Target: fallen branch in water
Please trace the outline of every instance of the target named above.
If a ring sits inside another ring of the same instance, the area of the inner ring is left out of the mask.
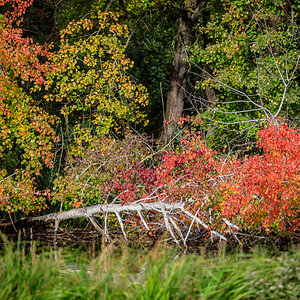
[[[210,226],[201,220],[197,215],[199,211],[195,214],[193,214],[186,209],[186,203],[183,202],[169,203],[162,202],[142,203],[133,202],[135,203],[129,203],[124,205],[111,203],[109,204],[100,204],[82,208],[75,208],[68,211],[53,213],[36,217],[26,218],[19,221],[24,223],[45,222],[50,222],[54,221],[57,225],[60,221],[79,218],[87,218],[95,228],[99,232],[104,236],[107,241],[110,241],[107,222],[108,214],[113,214],[116,216],[125,240],[127,240],[127,236],[121,214],[124,213],[137,213],[142,223],[147,230],[149,230],[149,226],[142,214],[142,212],[149,211],[154,211],[163,215],[162,225],[171,235],[173,240],[178,244],[180,244],[178,237],[186,247],[186,243],[190,235],[193,223],[197,223],[214,236],[218,237],[220,241],[227,241],[226,237],[220,233],[214,230],[210,230]],[[179,224],[171,217],[178,214],[192,221],[191,225],[188,228],[187,234],[184,236]],[[99,225],[95,219],[95,216],[103,213],[105,218],[104,223],[104,229]],[[228,226],[238,229],[235,225],[231,224],[228,220],[224,219],[224,223]],[[175,232],[177,232],[177,237],[176,236]]]

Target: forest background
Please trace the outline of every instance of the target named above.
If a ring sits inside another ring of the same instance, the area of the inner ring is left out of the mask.
[[[169,1],[155,0],[67,1],[46,0],[40,1],[0,0],[0,207],[3,218],[17,219],[26,216],[72,209],[76,217],[87,217],[95,227],[107,234],[107,220],[109,212],[114,214],[125,237],[123,218],[127,225],[140,230],[149,229],[149,225],[166,228],[175,240],[180,237],[185,244],[191,228],[197,224],[221,238],[241,230],[278,235],[297,234],[299,230],[300,145],[299,130],[299,25],[298,21],[299,1],[235,0],[208,1],[188,0]],[[79,210],[96,204],[111,205],[104,218]],[[121,215],[128,210],[135,214]],[[140,213],[144,210],[149,212],[144,216]]]

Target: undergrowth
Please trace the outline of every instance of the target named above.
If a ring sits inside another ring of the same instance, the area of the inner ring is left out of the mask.
[[[95,258],[89,259],[81,253],[73,253],[66,251],[49,251],[38,253],[33,245],[29,252],[21,242],[13,245],[4,240],[4,246],[0,258],[0,299],[152,299],[280,299],[300,299],[300,250],[294,250],[275,256],[262,250],[257,250],[250,254],[238,253],[227,255],[221,252],[215,257],[206,257],[193,254],[184,254],[168,250],[161,247],[154,249],[148,253],[132,253],[125,247],[120,247],[112,244],[106,248]]]

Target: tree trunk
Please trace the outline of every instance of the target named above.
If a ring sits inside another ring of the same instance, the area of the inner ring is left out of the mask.
[[[206,108],[207,110],[214,109],[216,106],[217,97],[216,95],[215,88],[210,86],[206,86],[205,89],[206,102],[207,107]],[[213,128],[211,123],[208,127],[206,134],[206,136],[212,137],[213,135]],[[206,66],[205,69],[210,75],[212,72],[208,66]],[[213,120],[214,118],[214,112],[211,117]],[[208,75],[207,78],[208,80]]]
[[[187,82],[187,78],[189,66],[188,59],[188,52],[187,48],[193,45],[194,40],[193,27],[199,16],[199,10],[200,0],[189,0],[185,5],[183,13],[179,23],[178,31],[175,42],[174,59],[173,57],[172,69],[166,107],[166,118],[161,136],[161,141],[166,143],[170,140],[174,130],[174,118],[182,115],[184,104],[185,93]]]

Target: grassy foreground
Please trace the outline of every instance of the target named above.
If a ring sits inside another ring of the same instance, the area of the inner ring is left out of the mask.
[[[117,248],[112,245],[104,250],[94,259],[86,259],[86,254],[76,255],[65,252],[46,252],[37,255],[33,248],[27,255],[21,244],[13,247],[6,242],[0,257],[0,299],[152,299],[287,299],[300,299],[300,250],[293,251],[272,257],[261,251],[251,255],[242,254],[226,255],[220,254],[215,258],[207,258],[197,255],[184,255],[160,249],[155,249],[147,255],[129,253],[126,248]]]

